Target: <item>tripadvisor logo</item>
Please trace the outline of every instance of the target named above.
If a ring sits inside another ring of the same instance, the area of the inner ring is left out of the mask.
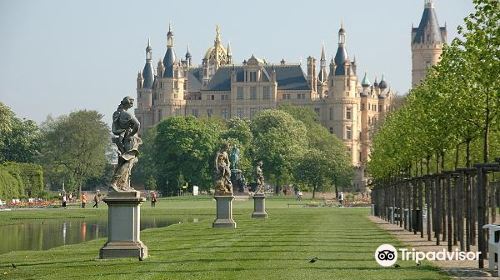
[[[419,264],[421,260],[436,261],[474,261],[479,259],[481,252],[469,252],[459,251],[457,248],[455,251],[449,252],[444,249],[440,250],[436,252],[431,251],[429,252],[425,252],[417,251],[413,248],[409,250],[405,248],[401,248],[397,249],[393,246],[389,244],[382,244],[376,249],[375,254],[375,259],[380,266],[387,267],[394,265],[398,258],[398,250],[400,254],[401,260],[405,261],[408,260],[412,260]]]
[[[396,263],[398,254],[396,248],[389,244],[382,244],[376,249],[375,254],[375,259],[379,265],[383,266],[384,267],[388,267],[393,265]]]

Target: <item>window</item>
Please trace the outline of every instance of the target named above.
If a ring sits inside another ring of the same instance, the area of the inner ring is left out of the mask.
[[[254,117],[258,110],[257,108],[250,108],[250,119],[254,119],[252,118]]]
[[[213,110],[214,109],[211,108],[207,109],[207,117],[210,118],[211,118],[213,114]]]
[[[227,95],[223,94],[221,96],[221,100],[228,100],[229,99]]]
[[[215,95],[210,95],[210,100],[215,100]]]
[[[346,132],[345,136],[347,140],[352,139],[352,131],[350,126],[347,126],[346,128]]]
[[[242,100],[244,99],[244,94],[243,87],[237,87],[237,98],[235,99]]]
[[[244,109],[242,108],[237,108],[237,117],[239,118],[243,118],[244,114]]]
[[[329,120],[333,120],[333,108],[329,108]],[[331,128],[332,130],[334,129],[332,128]]]
[[[174,89],[176,89],[177,91],[178,87],[178,81],[175,81],[174,84]]]
[[[286,100],[291,99],[291,94],[283,94],[283,99]]]
[[[269,86],[264,86],[263,89],[263,99],[271,99],[270,88]]]
[[[379,112],[382,112],[383,110],[383,106],[381,105],[379,105]]]
[[[300,94],[297,94],[297,99],[305,99],[305,94],[301,93],[303,94],[298,93]]]
[[[364,111],[365,109],[365,105],[363,102],[361,105],[361,111]]]
[[[251,86],[253,87],[250,87],[250,99],[254,100],[257,99],[257,88],[255,86]]]
[[[228,119],[228,110],[226,109],[222,109],[221,112],[221,117],[224,119]]]
[[[346,108],[346,119],[351,120],[352,118],[352,108]]]
[[[255,72],[251,72],[249,73],[250,75],[250,82],[256,82],[257,80],[257,73]]]
[[[174,99],[177,99],[178,98],[178,94],[174,94]]]
[[[196,117],[198,117],[199,114],[198,109],[192,109],[192,115]]]
[[[331,134],[334,134],[334,130],[332,126],[331,128],[330,126],[329,131]]]

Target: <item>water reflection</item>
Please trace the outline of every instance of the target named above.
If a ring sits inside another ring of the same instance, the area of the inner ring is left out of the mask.
[[[79,243],[107,236],[107,218],[93,219],[44,220],[28,220],[23,223],[12,225],[0,226],[0,254],[6,253],[11,251],[26,250],[44,250],[63,245]],[[185,222],[197,222],[198,218],[186,220],[167,218],[160,216],[150,216],[146,217],[141,217],[141,230],[148,228],[165,227],[174,224]]]

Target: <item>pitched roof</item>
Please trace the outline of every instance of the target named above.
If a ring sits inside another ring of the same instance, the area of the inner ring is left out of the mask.
[[[436,13],[434,8],[432,4],[426,4],[422,16],[421,20],[418,27],[412,30],[415,35],[413,39],[413,43],[445,43],[446,39],[444,35],[446,32],[446,27],[440,27],[438,21]]]
[[[264,66],[262,80],[267,81],[271,80],[271,74],[273,70],[276,71],[276,77],[279,90],[309,90],[310,87],[300,65],[296,64],[297,65],[284,65]],[[210,81],[207,87],[207,90],[214,91],[231,91],[231,73],[233,69],[236,73],[236,79],[238,82],[242,82],[244,78],[244,70],[243,66],[222,66],[217,71]]]
[[[143,88],[151,89],[153,87],[154,77],[153,68],[151,64],[151,61],[147,61],[143,69],[142,74],[143,80],[144,78],[143,84]]]
[[[187,87],[188,92],[199,92],[202,86],[202,76],[203,70],[200,66],[196,68],[192,68],[188,70],[187,75],[188,82]]]

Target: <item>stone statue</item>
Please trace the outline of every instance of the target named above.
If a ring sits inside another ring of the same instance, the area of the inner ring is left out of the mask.
[[[215,161],[215,195],[232,195],[233,191],[233,187],[231,181],[231,174],[229,156],[228,157],[229,144],[224,143],[219,151],[216,156]]]
[[[118,163],[114,171],[111,184],[111,188],[116,192],[124,192],[135,191],[130,185],[130,176],[133,165],[138,161],[138,147],[142,144],[142,140],[138,137],[137,133],[140,127],[140,124],[136,117],[127,110],[133,107],[134,98],[130,97],[124,97],[117,109],[113,114],[112,131],[115,136],[112,138],[112,142],[118,147]]]
[[[231,169],[234,170],[238,169],[239,165],[240,152],[239,148],[235,145],[234,145],[231,151],[230,157],[231,163]]]
[[[262,168],[263,162],[261,161],[259,161],[255,169],[256,187],[256,193],[264,193],[264,178]]]

